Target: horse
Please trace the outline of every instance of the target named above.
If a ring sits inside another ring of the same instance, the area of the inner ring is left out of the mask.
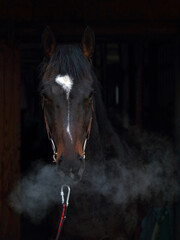
[[[42,67],[42,78],[40,90],[47,134],[52,144],[53,152],[53,160],[57,167],[59,177],[71,186],[71,190],[70,205],[68,211],[68,216],[63,229],[62,238],[67,240],[72,239],[92,240],[96,239],[103,240],[124,240],[135,239],[136,231],[147,211],[146,199],[140,199],[137,193],[134,199],[131,194],[127,194],[128,190],[132,193],[136,173],[133,169],[143,172],[145,163],[143,155],[133,147],[131,148],[125,140],[120,138],[113,128],[108,118],[102,99],[100,85],[95,75],[92,63],[92,58],[95,46],[95,39],[94,34],[91,28],[87,27],[83,34],[81,44],[70,44],[58,45],[53,32],[48,26],[42,35],[42,39],[45,55]],[[54,223],[50,217],[49,223],[53,228],[52,233],[56,232],[58,219]],[[131,172],[134,177],[131,178],[127,171]],[[60,214],[55,209],[56,215]],[[123,179],[123,185],[120,184]]]

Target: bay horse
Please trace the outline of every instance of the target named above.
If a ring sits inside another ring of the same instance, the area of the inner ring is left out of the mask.
[[[124,193],[128,191],[130,185],[132,189],[133,181],[127,180],[122,170],[126,165],[126,169],[143,169],[143,157],[133,150],[129,148],[127,143],[119,138],[113,129],[108,119],[102,99],[101,94],[100,87],[94,72],[91,59],[94,51],[95,40],[93,31],[88,27],[83,34],[81,44],[57,45],[54,34],[49,27],[45,30],[42,37],[45,54],[45,58],[42,68],[42,73],[41,92],[45,123],[48,136],[52,143],[53,151],[53,159],[57,166],[60,178],[72,185],[72,194],[70,200],[70,206],[68,212],[68,217],[65,223],[62,234],[62,239],[103,240],[124,240],[133,239],[134,233],[142,218],[142,209],[145,204],[141,203],[141,214],[139,211],[139,201],[137,196],[135,200],[127,200]],[[127,189],[118,190],[120,194],[116,194],[116,186],[120,186],[119,178],[120,174]],[[52,232],[56,232],[58,221],[48,220],[53,229]],[[113,186],[108,186],[108,183],[113,183]]]

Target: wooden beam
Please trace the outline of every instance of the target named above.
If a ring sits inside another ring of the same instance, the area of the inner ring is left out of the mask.
[[[0,147],[0,151],[1,155],[0,160],[0,220],[0,238],[3,240],[20,240],[20,217],[16,214],[12,210],[9,205],[8,199],[9,195],[17,181],[20,177],[20,95],[20,58],[19,51],[11,49],[4,45],[0,45],[0,97],[1,95],[0,104],[0,140],[1,138]]]

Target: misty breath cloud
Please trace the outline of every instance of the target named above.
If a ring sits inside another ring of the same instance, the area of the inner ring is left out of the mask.
[[[129,203],[138,199],[145,200],[155,205],[162,206],[165,202],[170,203],[174,201],[175,196],[177,196],[179,192],[179,187],[176,181],[173,162],[174,155],[172,150],[166,143],[163,147],[157,144],[153,137],[151,141],[146,144],[149,162],[140,166],[135,164],[136,162],[129,164],[122,163],[119,159],[113,159],[109,160],[110,165],[109,167],[99,164],[92,164],[90,161],[86,163],[86,167],[82,182],[79,183],[71,187],[71,193],[70,201],[74,194],[77,198],[80,196],[86,195],[87,199],[94,193],[95,198],[90,198],[96,200],[97,196],[101,195],[114,204],[124,206]],[[67,179],[61,179],[57,172],[56,166],[39,164],[26,176],[21,181],[16,187],[9,197],[10,206],[18,212],[27,215],[34,221],[39,221],[45,217],[51,207],[61,202],[60,190],[61,186]],[[155,148],[152,142],[157,145]]]
[[[48,208],[52,206],[60,201],[60,183],[59,178],[57,174],[56,167],[48,165],[44,166],[44,165],[38,163],[34,170],[21,180],[21,181],[10,195],[9,199],[11,207],[15,209],[18,213],[22,213],[31,217],[35,221],[41,220],[45,216],[47,212]]]

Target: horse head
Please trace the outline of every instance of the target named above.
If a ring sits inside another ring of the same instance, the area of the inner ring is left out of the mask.
[[[94,35],[91,29],[88,26],[83,35],[81,44],[70,45],[58,45],[57,46],[53,32],[48,28],[44,32],[42,37],[45,54],[45,60],[43,66],[43,71],[41,85],[41,89],[42,103],[44,111],[44,116],[47,132],[50,140],[51,140],[54,153],[54,159],[62,176],[68,176],[77,181],[81,179],[83,173],[85,168],[85,157],[86,143],[90,135],[91,125],[93,114],[93,75],[91,63],[91,58],[94,48]]]

